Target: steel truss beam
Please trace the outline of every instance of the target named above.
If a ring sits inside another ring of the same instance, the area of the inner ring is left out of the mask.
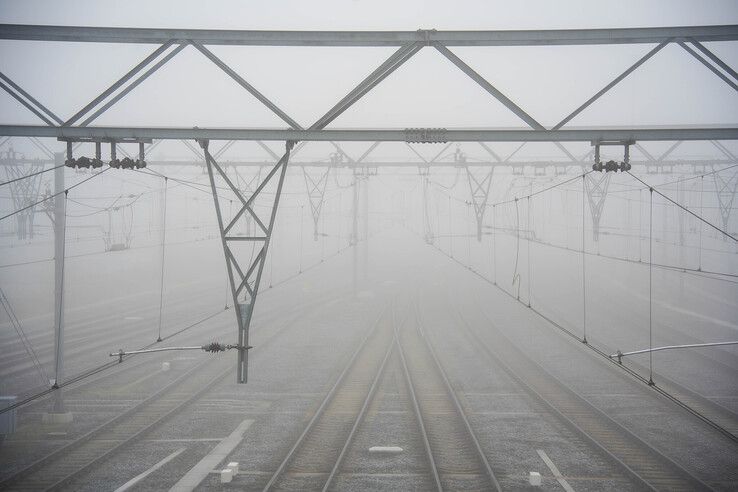
[[[173,39],[186,39],[206,45],[297,46],[399,46],[417,42],[424,43],[439,42],[448,46],[518,46],[659,43],[670,38],[690,38],[700,42],[725,41],[738,40],[738,25],[602,29],[531,30],[483,31],[438,31],[434,30],[398,31],[269,31],[133,28],[57,26],[0,24],[0,39],[112,43],[161,44]]]
[[[179,140],[183,139],[212,140],[324,141],[381,141],[408,142],[409,130],[401,129],[365,129],[321,130],[202,128],[158,127],[57,127],[26,125],[0,125],[0,135],[9,136],[45,137],[76,140],[81,139],[115,140],[132,139]],[[443,130],[443,139],[448,142],[585,142],[631,140],[642,141],[715,140],[738,140],[738,127],[686,127],[660,128],[632,128],[543,130],[539,131],[522,129],[510,130],[485,129],[473,130]]]
[[[423,238],[427,244],[434,244],[435,240],[435,236],[430,217],[430,208],[429,204],[430,198],[430,180],[428,175],[429,169],[426,167],[419,167],[422,189],[422,212],[423,234]]]
[[[204,46],[212,40],[198,38],[196,34],[215,33],[219,31],[180,31],[109,29],[109,36],[114,38],[113,31],[124,32],[152,33],[158,31],[171,37],[156,42],[162,43],[157,49],[63,124],[60,119],[0,72],[0,87],[8,92],[52,128],[55,121],[68,129],[128,82],[134,80],[77,127],[85,127],[190,44],[286,123],[295,131],[304,131],[302,127],[213,53]],[[639,35],[647,32],[656,35],[649,40],[659,44],[620,75],[558,123],[551,130],[559,130],[572,119],[671,42],[677,43],[737,91],[736,72],[699,42],[706,41],[738,39],[738,26],[714,26],[702,28],[658,28],[634,30],[525,31],[536,44],[580,44],[572,41],[578,39],[607,44],[622,42],[646,42]],[[545,132],[545,128],[537,121],[447,48],[458,45],[453,38],[460,36],[469,39],[481,37],[500,41],[512,32],[458,32],[445,36],[433,30],[421,30],[411,34],[392,55],[319,119],[307,129],[308,134],[312,131],[321,130],[425,46],[432,46],[496,99],[538,132]],[[0,25],[0,38],[13,39],[54,39],[53,32],[101,33],[99,28],[67,28],[51,26]],[[404,141],[446,140],[446,129],[425,130],[404,136]],[[314,32],[301,34],[316,38],[346,37],[355,40],[365,34],[382,36],[393,33],[357,33]],[[273,41],[286,33],[273,32],[222,31],[231,34],[260,36]],[[572,161],[577,160],[559,142],[565,140],[552,139],[543,141],[553,141]],[[140,76],[140,72],[174,45],[178,45]],[[290,140],[312,140],[309,136],[288,136]],[[597,38],[596,33],[608,32],[606,38]],[[688,46],[686,39],[707,58]],[[73,36],[64,39],[68,41],[82,40]],[[219,137],[198,136],[194,138],[214,139]],[[374,140],[398,140],[395,138],[377,138]],[[430,132],[434,137],[425,137]],[[618,32],[625,37],[618,37]]]
[[[204,152],[226,264],[238,328],[238,340],[237,383],[247,383],[248,369],[249,329],[271,238],[291,150],[295,142],[286,142],[286,151],[257,187],[247,196],[236,186],[209,152],[209,140],[199,140],[200,145]],[[221,177],[241,203],[238,212],[226,221],[215,181],[216,173]],[[262,221],[253,209],[255,200],[266,186],[276,179],[276,190],[271,207],[269,218],[266,222]],[[246,213],[258,225],[256,234],[235,235],[230,231]],[[231,247],[234,243],[243,241],[256,243],[256,255],[251,257],[248,262]]]

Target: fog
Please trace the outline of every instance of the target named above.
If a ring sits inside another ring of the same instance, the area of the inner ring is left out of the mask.
[[[54,138],[0,136],[0,437],[0,489],[129,490],[275,489],[290,490],[642,490],[730,490],[738,487],[738,219],[735,212],[738,177],[736,140],[640,141],[629,143],[630,172],[593,171],[594,142],[299,142],[236,140],[155,140],[144,145],[146,168],[109,169],[110,143],[102,144],[102,170],[65,167],[67,144]],[[623,2],[611,6],[584,2],[450,2],[201,3],[1,1],[0,23],[153,28],[333,31],[575,29],[737,24],[738,10],[732,2]],[[567,123],[565,129],[735,127],[738,109],[734,75],[738,60],[737,41],[703,42],[725,65],[715,74],[673,41]],[[329,124],[327,129],[525,129],[525,122],[436,50],[426,46]],[[651,44],[451,48],[454,53],[545,128],[553,127],[656,46]],[[285,122],[190,45],[95,120],[90,127],[285,129]],[[396,51],[396,47],[215,46],[207,48],[306,129]],[[148,44],[55,42],[2,39],[0,43],[0,72],[65,121],[157,48]],[[0,125],[40,125],[42,121],[7,91],[0,92]],[[239,317],[251,307],[247,384],[238,384]],[[601,162],[625,160],[623,144],[601,146]],[[95,157],[95,143],[75,142],[72,157]],[[138,143],[117,143],[117,158],[138,157]],[[118,351],[177,349],[126,356]],[[278,160],[289,155],[282,186]],[[206,354],[203,346],[216,342],[224,351]]]

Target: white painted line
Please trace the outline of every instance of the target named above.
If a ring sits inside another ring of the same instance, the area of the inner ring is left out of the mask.
[[[552,472],[554,476],[566,492],[574,492],[574,490],[569,484],[563,477],[556,466],[544,451],[539,449],[537,452],[541,458]]]
[[[160,468],[186,450],[186,448],[181,448],[176,451],[157,463],[153,466],[144,472],[138,475],[124,484],[120,487],[115,490],[115,492],[123,492],[131,488],[146,477]]]
[[[243,439],[243,435],[254,421],[251,419],[246,419],[228,436],[215,446],[211,452],[203,458],[180,479],[170,490],[170,492],[189,492],[193,490],[207,477],[211,470],[215,469],[219,463],[223,461]]]

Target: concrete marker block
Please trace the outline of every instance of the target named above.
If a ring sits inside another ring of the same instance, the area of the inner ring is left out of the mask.
[[[232,481],[233,477],[233,472],[230,468],[226,468],[221,470],[220,475],[220,482],[223,483],[229,483]]]
[[[163,362],[162,365],[162,371],[165,372],[169,371],[171,367],[170,362]]]
[[[403,452],[403,448],[396,446],[374,446],[369,448],[369,454],[399,454]]]
[[[535,486],[536,487],[541,486],[542,482],[542,478],[539,472],[529,472],[529,482],[531,486]]]
[[[239,463],[237,462],[229,462],[227,466],[227,468],[232,470],[233,476],[234,476],[238,475],[239,471]]]

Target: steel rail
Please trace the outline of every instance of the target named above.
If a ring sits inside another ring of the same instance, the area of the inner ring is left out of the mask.
[[[89,27],[15,24],[0,24],[0,39],[44,41],[146,44],[162,44],[174,39],[186,39],[207,45],[297,46],[399,46],[416,42],[427,44],[439,42],[447,46],[518,46],[616,44],[657,44],[669,38],[689,38],[698,42],[731,41],[738,40],[738,26],[731,25],[586,29],[534,30],[439,31],[433,30],[401,31],[266,31],[151,28]]]
[[[391,343],[388,347],[384,357],[368,391],[361,408],[330,473],[323,486],[322,491],[325,492],[330,488],[343,462],[347,452],[353,442],[356,433],[359,427],[363,422],[369,407],[374,398],[378,386],[384,374],[390,356],[396,344]]]
[[[424,325],[418,304],[417,298],[413,305],[418,323],[421,336],[428,350],[443,381],[447,391],[472,441],[477,452],[478,456],[484,467],[492,486],[498,491],[502,490],[500,485],[476,434],[469,421],[465,411],[452,385],[442,364],[435,351],[431,342],[423,329]]]
[[[658,387],[702,415],[708,416],[710,420],[732,435],[732,440],[738,441],[738,413],[692,389],[685,386],[662,373],[658,373]],[[733,372],[737,371],[734,367],[723,361],[709,357],[704,354],[693,354],[706,364],[712,364]],[[630,368],[644,374],[648,372],[648,368],[635,360],[629,360],[628,364]],[[606,344],[588,335],[588,343],[596,345],[606,352],[614,350]]]
[[[32,463],[0,482],[0,490],[12,490],[13,484],[59,457],[63,457],[106,432],[112,427],[149,405],[156,402],[172,390],[176,391],[181,385],[201,373],[198,371],[212,361],[206,357],[180,377],[169,383],[155,393],[118,415],[89,431],[79,438],[65,445],[42,458]],[[164,414],[135,433],[117,443],[111,448],[97,455],[93,461],[89,461],[55,482],[44,490],[57,488],[112,454],[176,413],[200,397],[223,379],[231,372],[231,368],[226,368],[205,384],[197,391],[182,401],[178,402]],[[282,334],[299,319],[304,319],[305,312],[298,312],[292,316],[268,337],[260,346],[262,348],[270,345]],[[322,304],[315,304],[307,308],[307,312],[311,312],[319,308]],[[300,309],[306,308],[302,305]]]
[[[208,361],[203,360],[153,394],[108,421],[89,431],[79,438],[65,445],[42,458],[32,463],[18,472],[0,482],[0,487],[4,490],[13,490],[13,485],[20,485],[19,480],[26,482],[30,474],[36,472],[42,467],[52,463],[55,459],[65,457],[85,443],[102,434],[113,426],[139,411],[146,406],[158,400],[185,381],[190,380],[192,375],[197,373]],[[76,469],[70,473],[66,473],[59,479],[55,479],[50,483],[41,485],[42,489],[47,490],[69,479],[75,474],[85,469],[93,462],[89,462],[81,468]],[[126,441],[122,441],[104,453],[98,455],[93,461],[96,462],[119,448]]]
[[[273,473],[263,489],[265,492],[272,489],[283,474],[285,470],[290,463],[310,432],[322,416],[341,386],[346,376],[354,366],[359,356],[364,350],[368,341],[376,331],[388,308],[386,306],[377,318],[352,354],[349,360],[340,373],[298,438]]]
[[[412,380],[408,367],[404,352],[396,325],[394,328],[394,336],[395,344],[397,345],[404,377],[411,399],[413,409],[423,442],[426,455],[428,459],[436,490],[442,492],[443,488],[438,469],[431,447],[426,427]]]
[[[518,365],[525,365],[527,369],[537,372],[541,384],[535,385],[530,382],[531,374],[526,378],[520,374],[520,367],[514,368],[491,349],[487,343],[474,331],[458,309],[457,314],[473,343],[477,347],[491,360],[497,363],[514,379],[525,388],[564,422],[592,444],[623,467],[631,476],[653,490],[713,490],[709,486],[693,475],[683,467],[621,425],[608,415],[591,404],[583,397],[537,363],[526,356],[503,334],[495,328],[499,340],[506,345],[505,350],[514,354],[515,359],[519,361]],[[544,387],[540,378],[544,378],[548,389],[548,395],[541,392]],[[553,402],[550,398],[554,394],[559,396],[559,402]],[[682,476],[673,476],[667,472],[669,468]],[[480,309],[481,314],[491,323],[485,312]],[[609,448],[618,449],[618,454]],[[600,434],[594,437],[593,432]],[[605,438],[609,442],[601,442]]]
[[[649,380],[645,378],[635,370],[610,358],[608,353],[593,345],[588,343],[586,344],[582,343],[583,346],[593,351],[594,353],[615,366],[621,369],[637,380],[645,384],[662,396],[686,411],[734,442],[738,441],[738,438],[732,432],[691,406],[657,385],[649,385]],[[498,284],[488,279],[478,272],[470,269],[459,260],[435,247],[436,252],[445,256],[485,282],[495,287],[512,299],[520,302],[514,295],[507,291]],[[576,334],[536,309],[525,305],[534,313],[569,337],[581,343],[583,340]]]

